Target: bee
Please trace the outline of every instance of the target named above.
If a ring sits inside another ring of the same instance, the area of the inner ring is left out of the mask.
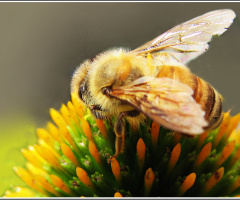
[[[186,65],[190,61],[204,53],[209,47],[208,43],[211,41],[213,35],[222,35],[232,23],[235,17],[235,13],[231,10],[225,9],[210,12],[176,26],[152,40],[139,47],[132,51],[127,49],[121,48],[114,49],[101,53],[92,60],[87,60],[76,69],[73,76],[71,84],[71,92],[76,94],[80,101],[88,108],[97,119],[104,119],[116,116],[116,120],[114,124],[114,130],[116,135],[115,152],[116,156],[123,151],[125,138],[125,132],[124,127],[126,119],[133,129],[137,130],[140,123],[144,123],[147,116],[164,127],[183,134],[190,135],[200,134],[207,130],[214,129],[219,126],[223,118],[222,103],[222,97],[211,85],[199,77],[193,74]]]

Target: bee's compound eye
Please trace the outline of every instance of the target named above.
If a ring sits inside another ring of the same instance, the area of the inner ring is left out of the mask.
[[[84,81],[83,83],[81,83],[79,87],[78,94],[81,100],[83,100],[83,96],[87,91],[88,88],[87,83],[86,85]]]
[[[109,96],[112,91],[112,90],[111,86],[106,87],[102,88],[102,93],[105,95]]]
[[[80,87],[78,91],[79,98],[82,100],[83,98],[82,92],[82,88]]]

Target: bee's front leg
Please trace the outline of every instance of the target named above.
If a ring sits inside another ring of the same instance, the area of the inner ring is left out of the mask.
[[[115,124],[114,128],[116,136],[115,147],[115,155],[113,156],[117,156],[119,153],[123,152],[123,150],[125,143],[125,117],[137,117],[140,113],[139,111],[135,110],[130,110],[132,111],[127,111],[120,113]]]

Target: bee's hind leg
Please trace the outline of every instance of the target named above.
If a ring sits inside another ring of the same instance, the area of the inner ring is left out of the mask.
[[[123,152],[123,150],[125,143],[125,117],[137,117],[140,113],[139,111],[135,110],[130,110],[132,111],[127,111],[120,113],[115,124],[114,128],[116,136],[115,147],[115,155],[112,157],[116,157],[118,154]]]

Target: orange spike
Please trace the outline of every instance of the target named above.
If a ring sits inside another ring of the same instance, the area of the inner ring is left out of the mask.
[[[71,93],[71,96],[72,102],[74,106],[76,111],[80,118],[83,117],[84,117],[84,113],[82,105],[79,101],[75,93]]]
[[[100,164],[100,158],[98,150],[95,144],[91,141],[89,141],[89,150],[90,154],[91,154],[98,164]]]
[[[232,141],[228,143],[224,148],[220,156],[216,162],[216,166],[217,168],[221,166],[224,162],[230,155],[233,151],[235,146],[235,141]]]
[[[57,196],[61,196],[60,195],[55,189],[53,185],[43,176],[36,174],[34,176],[39,183],[44,189],[53,194]]]
[[[216,171],[214,172],[210,178],[206,183],[204,189],[204,193],[206,193],[210,191],[221,179],[223,176],[224,172],[224,168],[222,167],[220,168]]]
[[[196,174],[194,173],[192,173],[187,176],[179,189],[179,196],[181,196],[194,185],[196,178]]]
[[[156,148],[158,143],[158,138],[160,127],[160,126],[157,122],[153,121],[152,124],[151,134],[152,138],[152,143],[154,148]]]
[[[59,134],[59,129],[54,125],[52,123],[48,122],[47,127],[47,129],[54,139],[60,143],[63,141],[60,132]]]
[[[61,143],[61,149],[64,155],[76,165],[74,166],[78,166],[80,165],[76,157],[69,146],[64,143]]]
[[[95,119],[97,126],[101,133],[106,140],[107,137],[107,131],[105,126],[103,120],[97,119]]]
[[[151,190],[155,177],[154,172],[153,173],[152,168],[150,168],[146,171],[145,175],[144,180],[145,196],[148,196]]]
[[[74,106],[73,106],[72,102],[69,101],[67,104],[68,109],[72,120],[73,120],[76,125],[79,125],[79,118]]]
[[[122,197],[121,193],[117,192],[114,194],[114,197]]]
[[[179,142],[182,136],[181,133],[175,132],[174,133],[174,144],[180,143]]]
[[[52,182],[55,186],[59,188],[66,193],[70,195],[74,195],[73,191],[72,191],[62,179],[55,175],[50,175],[50,178]]]
[[[210,142],[204,146],[196,159],[194,165],[194,169],[196,170],[209,155],[211,151],[212,143]]]
[[[197,149],[200,148],[205,140],[209,133],[209,131],[205,131],[205,132],[199,135],[197,142]]]
[[[232,185],[229,190],[229,193],[231,193],[235,190],[240,187],[240,176],[237,177],[239,178],[236,178],[234,182],[233,181]]]
[[[137,143],[137,148],[136,146],[137,150],[137,153],[139,165],[140,168],[142,168],[144,164],[145,159],[146,147],[144,142],[142,138],[140,138]]]
[[[67,129],[66,126],[61,126],[59,129],[60,133],[63,137],[70,145],[77,153],[78,151],[78,147],[77,147],[75,142],[73,138]]]
[[[38,144],[43,147],[49,150],[50,152],[51,150],[51,152],[56,158],[60,158],[60,155],[58,151],[54,148],[49,147],[46,143],[45,141],[40,138],[38,138]]]
[[[34,177],[36,173],[37,174],[43,176],[48,176],[48,174],[44,169],[40,168],[37,167],[29,162],[27,162],[26,165],[26,167],[29,173],[30,172]]]
[[[22,152],[24,156],[27,160],[28,161],[34,165],[41,168],[44,162],[44,160],[40,157],[32,146],[28,147],[31,149],[22,149],[21,152]]]
[[[71,119],[72,121],[71,116],[67,107],[65,104],[62,104],[61,109],[60,107],[60,112],[62,116],[67,123],[68,124],[70,125],[71,123]]]
[[[239,123],[240,119],[240,113],[238,113],[238,114],[232,117],[230,121],[230,124],[226,132],[227,132],[224,136],[224,140],[227,141],[227,140],[233,131],[234,130],[236,129]]]
[[[168,172],[171,172],[172,170],[175,166],[177,162],[181,152],[181,145],[179,142],[173,149],[171,155],[168,166]]]
[[[121,178],[120,170],[120,166],[118,162],[115,157],[112,157],[111,160],[111,168],[116,180],[118,181],[116,182],[120,182]]]
[[[38,192],[45,193],[43,189],[42,191],[42,189],[38,184],[31,174],[26,170],[20,167],[15,167],[13,168],[16,174],[30,187],[38,191]]]
[[[88,187],[92,188],[93,186],[91,181],[87,173],[86,172],[86,171],[79,167],[77,167],[76,170],[77,175],[80,181],[86,185]]]
[[[41,128],[38,128],[36,131],[39,138],[41,138],[44,142],[45,140],[45,143],[49,146],[54,148],[54,140],[50,134],[51,133],[48,133],[45,129]]]
[[[35,144],[34,147],[39,155],[53,166],[57,168],[62,168],[58,160],[54,154],[45,147]]]
[[[232,140],[235,140],[237,144],[240,144],[240,127],[237,131],[235,128],[235,131],[234,129],[230,135],[230,139]]]
[[[232,167],[240,158],[240,147],[238,147],[238,148],[234,154],[233,158],[231,159],[230,166]]]
[[[59,112],[52,108],[50,110],[50,115],[51,117],[58,127],[61,126],[66,126],[66,123],[62,116]]]
[[[88,123],[84,118],[80,118],[82,129],[85,135],[88,139],[88,140],[92,140],[92,135],[90,127]]]
[[[230,120],[230,111],[229,111],[225,113],[224,114],[224,115],[222,123],[218,132],[213,142],[213,147],[216,148],[223,136],[226,132],[229,126]]]

